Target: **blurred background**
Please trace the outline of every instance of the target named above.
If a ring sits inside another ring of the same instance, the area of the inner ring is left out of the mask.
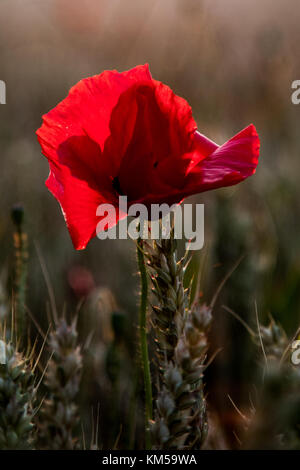
[[[128,362],[136,348],[138,281],[134,245],[131,241],[92,241],[86,250],[77,253],[73,248],[58,204],[43,185],[49,172],[34,133],[41,123],[41,117],[67,95],[69,88],[82,78],[110,69],[125,70],[148,61],[154,78],[164,82],[190,103],[200,131],[221,144],[253,121],[261,137],[261,156],[256,175],[240,185],[194,197],[194,201],[205,203],[205,247],[195,258],[194,269],[203,264],[201,291],[202,300],[210,301],[221,281],[242,254],[243,259],[224,287],[215,308],[210,353],[222,349],[208,371],[208,399],[217,411],[226,442],[237,445],[235,436],[239,418],[227,395],[243,410],[249,408],[249,393],[255,380],[256,351],[247,331],[222,306],[227,306],[255,328],[255,299],[262,322],[270,313],[291,335],[300,321],[300,259],[299,255],[300,203],[299,168],[300,133],[299,129],[300,107],[291,103],[291,82],[300,78],[299,31],[300,9],[298,0],[253,0],[247,3],[236,0],[152,0],[5,0],[0,0],[0,77],[7,85],[7,104],[0,106],[1,197],[0,202],[0,251],[1,301],[0,315],[4,316],[13,262],[11,206],[21,202],[25,210],[25,227],[28,235],[29,255],[27,305],[35,319],[46,331],[49,296],[42,268],[47,268],[58,312],[66,311],[71,319],[81,299],[86,299],[79,313],[82,342],[93,332],[91,354],[98,370],[103,372],[83,394],[82,402],[87,425],[99,402],[100,434],[105,446],[118,433],[108,390],[113,390],[130,403],[131,393],[126,384],[130,368],[125,366],[124,391],[115,391],[114,355],[106,356],[121,327],[126,341],[120,346],[122,359]],[[105,355],[106,366],[100,363]],[[130,377],[131,385],[137,379]]]

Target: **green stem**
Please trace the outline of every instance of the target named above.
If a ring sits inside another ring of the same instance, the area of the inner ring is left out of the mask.
[[[141,292],[139,318],[140,342],[144,379],[145,397],[145,421],[146,443],[146,450],[151,450],[151,443],[149,427],[149,421],[152,420],[152,390],[149,359],[148,353],[147,336],[146,324],[147,316],[147,307],[148,285],[147,275],[143,251],[143,243],[140,238],[137,243],[137,256],[141,279]]]

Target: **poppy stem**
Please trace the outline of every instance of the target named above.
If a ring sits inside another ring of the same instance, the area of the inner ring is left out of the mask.
[[[139,318],[140,340],[141,355],[144,378],[145,400],[145,428],[146,450],[151,450],[151,442],[149,425],[152,418],[153,409],[152,404],[152,390],[150,369],[147,339],[147,308],[148,286],[147,274],[146,269],[143,248],[143,242],[140,237],[137,242],[137,256],[141,279],[141,292],[140,303]]]

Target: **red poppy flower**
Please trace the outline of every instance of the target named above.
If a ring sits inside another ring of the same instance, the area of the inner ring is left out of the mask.
[[[184,99],[176,96],[168,86],[152,78],[147,64],[122,73],[115,71],[106,71],[99,75],[82,80],[70,90],[69,95],[43,118],[43,124],[37,133],[43,152],[49,161],[50,171],[46,186],[59,201],[75,248],[82,250],[96,233],[96,227],[99,219],[95,212],[100,203],[115,204],[119,220],[127,215],[118,211],[118,199],[120,194],[128,196],[128,204],[143,203],[148,206],[152,203],[175,203],[190,195],[213,189],[238,183],[254,173],[258,162],[259,150],[259,139],[254,126],[250,125],[220,147],[198,132],[190,107]]]

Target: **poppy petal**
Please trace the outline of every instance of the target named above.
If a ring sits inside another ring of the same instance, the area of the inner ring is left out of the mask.
[[[97,209],[100,204],[106,204],[108,201],[96,190],[90,187],[87,182],[74,177],[62,167],[60,169],[50,162],[50,173],[46,182],[46,186],[59,202],[74,246],[78,250],[84,249],[88,243],[96,234],[96,227],[102,218],[96,215]],[[112,227],[121,219],[127,216],[127,214],[119,212],[117,207],[116,218],[108,221],[108,228]]]
[[[196,124],[192,116],[191,108],[185,100],[175,95],[170,88],[157,81],[152,81],[136,84],[122,94],[117,105],[113,111],[111,121],[111,135],[103,152],[110,155],[111,159],[115,158],[114,168],[119,180],[122,192],[128,196],[129,201],[140,199],[150,192],[160,192],[163,188],[167,189],[168,183],[163,181],[160,166],[169,158],[175,160],[178,156],[178,164],[188,166],[188,162],[182,161],[179,157],[192,149],[192,134],[196,128]],[[165,170],[169,173],[169,167]]]
[[[186,188],[187,194],[192,194],[218,188],[224,186],[230,186],[238,183],[255,173],[258,162],[260,143],[257,132],[253,124],[251,124],[213,152],[207,157],[201,160],[195,166],[192,162],[187,172],[186,183]]]
[[[100,202],[115,202],[116,196],[113,191],[111,173],[111,161],[104,158],[101,149],[110,132],[109,125],[112,111],[122,93],[136,83],[142,81],[151,81],[151,77],[148,64],[120,73],[113,71],[106,71],[99,75],[81,81],[71,89],[68,96],[52,110],[43,117],[43,126],[36,132],[44,155],[48,158],[50,166],[50,174],[46,184],[49,189],[58,200],[61,206],[75,247],[79,249],[84,248],[89,240],[94,236],[97,219],[96,210]]]
[[[144,81],[151,80],[151,76],[148,64],[142,66],[138,66],[126,72],[106,71],[98,75],[84,79],[72,87],[67,97],[43,117],[43,124],[37,132],[38,137],[45,155],[53,160],[56,160],[56,150],[62,142],[73,136],[77,136],[88,135],[103,148],[106,139],[110,133],[109,126],[111,113],[122,93],[134,84],[142,80]]]

